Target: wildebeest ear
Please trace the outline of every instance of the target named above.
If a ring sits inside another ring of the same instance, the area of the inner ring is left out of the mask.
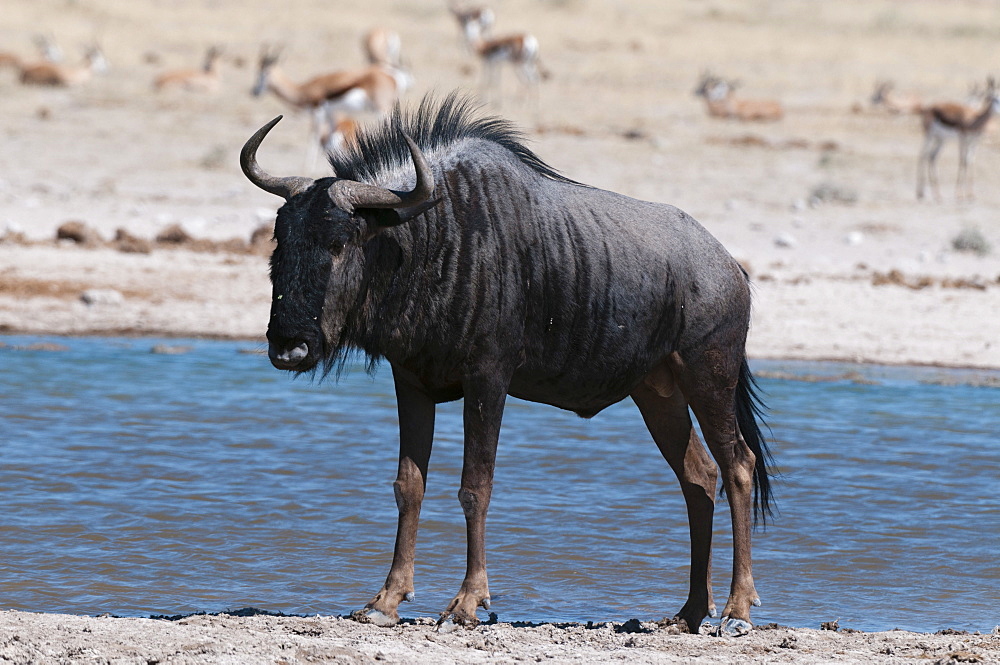
[[[389,208],[387,209],[365,209],[361,211],[371,224],[379,228],[387,228],[408,222],[440,203],[442,199],[441,198],[424,202],[415,206],[404,208],[397,210]]]

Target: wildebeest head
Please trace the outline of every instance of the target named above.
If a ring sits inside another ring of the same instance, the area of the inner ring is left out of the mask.
[[[381,230],[407,221],[425,210],[434,186],[431,170],[419,148],[409,136],[405,136],[416,171],[416,185],[412,191],[400,192],[357,181],[334,177],[315,180],[303,177],[279,177],[268,175],[256,162],[256,151],[265,136],[282,117],[279,116],[256,132],[245,144],[241,153],[241,168],[251,182],[266,191],[283,197],[286,202],[278,211],[275,226],[276,247],[271,257],[272,305],[267,334],[270,361],[279,369],[309,371],[341,347],[344,327],[361,291],[364,271],[364,243]]]

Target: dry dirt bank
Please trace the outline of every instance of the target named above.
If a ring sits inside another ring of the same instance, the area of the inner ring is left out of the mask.
[[[108,248],[83,248],[43,243],[27,246],[0,242],[0,333],[140,335],[228,338],[263,341],[270,296],[266,258],[259,253],[195,252],[182,249],[155,249],[149,254],[124,253]],[[839,273],[800,271],[775,262],[775,268],[755,273],[756,304],[748,347],[751,357],[951,366],[1000,369],[997,314],[1000,310],[1000,281],[987,281],[980,276],[954,277],[942,272],[885,273],[865,267]]]
[[[200,615],[173,621],[134,618],[88,617],[7,612],[0,612],[0,660],[22,663],[144,663],[228,664],[334,662],[341,663],[508,663],[531,662],[558,663],[633,663],[641,665],[659,663],[911,663],[930,664],[987,663],[1000,661],[1000,636],[947,633],[931,635],[897,631],[869,633],[808,629],[769,628],[735,639],[677,633],[652,623],[598,624],[589,627],[578,624],[515,625],[503,623],[445,633],[436,632],[432,619],[421,619],[392,628],[381,628],[335,617],[212,616]]]

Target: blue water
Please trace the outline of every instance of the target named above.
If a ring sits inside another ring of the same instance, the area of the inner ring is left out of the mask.
[[[255,344],[185,340],[0,337],[0,607],[31,611],[142,616],[255,607],[288,613],[345,614],[362,606],[383,582],[391,557],[396,515],[391,485],[396,471],[396,416],[390,374],[385,367],[373,378],[357,369],[337,382],[314,383],[275,371]],[[781,477],[777,482],[778,516],[754,538],[755,578],[764,606],[754,610],[754,622],[816,627],[833,618],[854,629],[992,630],[1000,603],[1000,389],[965,384],[970,378],[997,385],[997,374],[822,364],[754,362],[771,412],[768,421]],[[659,619],[678,610],[686,595],[688,545],[683,498],[630,401],[586,421],[559,410],[511,399],[505,418],[487,540],[493,608],[502,620],[559,621]],[[456,498],[461,464],[461,404],[441,405],[417,552],[417,600],[400,608],[403,616],[436,616],[456,592],[464,571],[464,519]],[[731,565],[728,511],[720,501],[715,527],[714,598],[724,604]],[[155,344],[190,347],[180,354],[151,353]],[[63,350],[30,350],[39,341],[62,346]],[[832,380],[797,380],[809,374]]]

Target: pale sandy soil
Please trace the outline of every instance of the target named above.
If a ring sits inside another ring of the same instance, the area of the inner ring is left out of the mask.
[[[886,78],[930,101],[966,98],[969,85],[996,72],[1000,16],[993,1],[966,1],[659,0],[497,0],[498,32],[529,29],[539,38],[544,65],[551,73],[534,102],[521,96],[507,71],[502,111],[523,126],[535,151],[571,178],[645,199],[674,203],[702,221],[751,270],[757,300],[749,343],[750,356],[1000,368],[1000,138],[992,129],[983,137],[975,162],[976,203],[955,202],[956,149],[949,143],[940,158],[943,203],[917,203],[913,192],[921,134],[917,117],[872,112],[865,107],[875,79]],[[197,239],[247,239],[260,224],[270,222],[279,201],[246,182],[236,165],[239,148],[254,130],[279,112],[287,116],[261,151],[260,159],[272,173],[322,176],[323,165],[305,165],[308,120],[272,97],[249,97],[260,43],[283,44],[286,70],[299,81],[324,70],[361,65],[360,35],[377,23],[397,29],[417,83],[409,101],[431,90],[476,89],[477,76],[443,2],[379,0],[355,3],[200,0],[4,0],[0,50],[30,55],[34,33],[53,36],[73,62],[84,44],[99,38],[113,69],[76,89],[26,88],[11,71],[0,70],[0,278],[0,332],[79,334],[117,333],[262,339],[270,298],[265,254],[154,249],[148,254],[56,244],[53,233],[64,221],[81,220],[109,241],[119,228],[147,240],[176,223]],[[849,662],[940,659],[966,642],[974,653],[988,638],[770,631],[736,642],[653,633],[630,636],[579,629],[489,627],[440,638],[421,626],[382,631],[334,619],[193,619],[179,623],[5,614],[0,615],[0,653],[21,662],[71,660],[236,662],[304,659],[313,652],[410,662],[532,659],[727,662],[746,659]],[[756,126],[709,118],[692,91],[702,69],[742,80],[743,95],[781,99],[787,116],[777,123]],[[167,68],[194,66],[213,42],[227,49],[222,84],[218,94],[153,93],[151,80]],[[993,248],[984,255],[955,251],[951,240],[972,228]],[[113,288],[122,297],[87,305],[82,293]],[[850,200],[809,201],[824,190]],[[522,645],[517,655],[504,651],[512,641]],[[1000,660],[994,637],[989,658]]]
[[[22,663],[169,663],[235,665],[258,663],[507,663],[530,662],[559,663],[625,663],[641,665],[661,663],[719,664],[724,663],[913,663],[930,664],[987,663],[1000,661],[1000,635],[955,634],[922,634],[900,631],[872,633],[780,628],[757,630],[739,639],[683,634],[648,623],[516,625],[501,623],[438,633],[431,619],[420,619],[391,628],[380,628],[337,617],[210,616],[198,615],[172,621],[135,618],[89,617],[32,614],[0,611],[0,660]]]

